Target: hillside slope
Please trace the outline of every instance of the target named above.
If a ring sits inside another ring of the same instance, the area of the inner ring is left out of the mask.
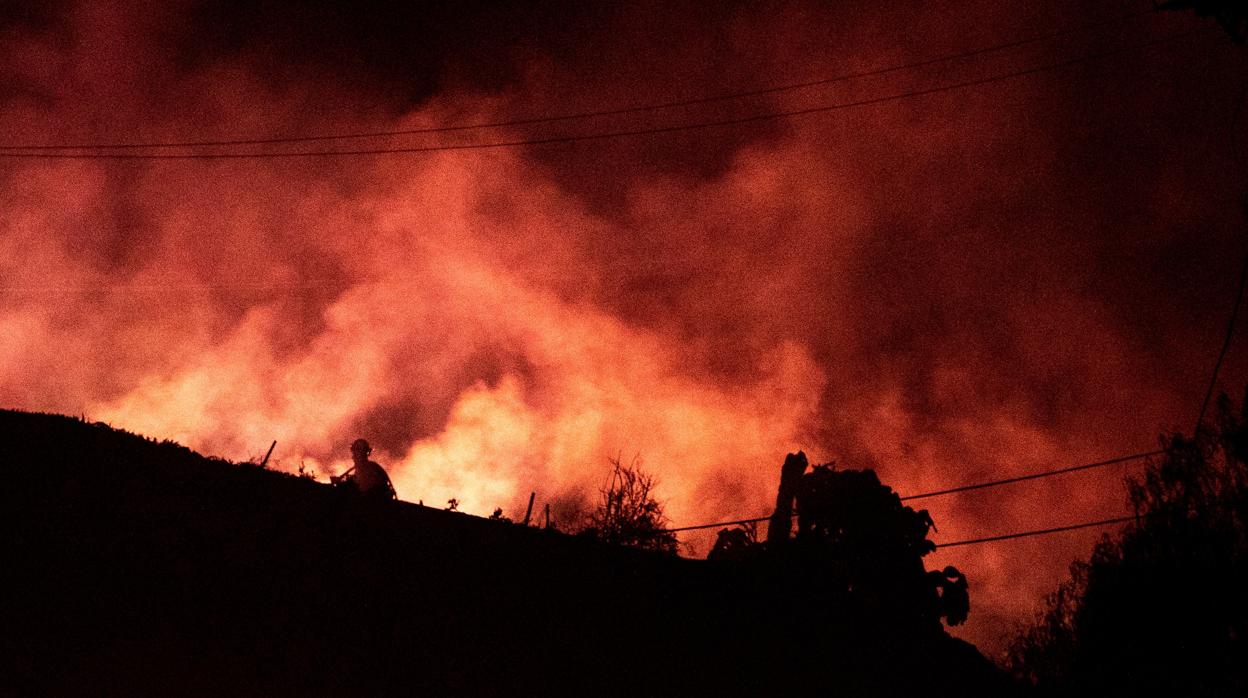
[[[601,545],[593,541],[404,503],[369,508],[320,483],[200,456],[187,449],[62,416],[0,411],[0,503],[5,513],[0,614],[6,637],[0,694],[338,695],[431,693],[443,695],[663,695],[684,694],[999,695],[1010,686],[974,648],[931,627],[901,625],[824,591],[805,562],[777,559],[746,565],[675,559]]]

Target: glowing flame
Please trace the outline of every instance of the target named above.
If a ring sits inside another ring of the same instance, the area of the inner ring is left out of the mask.
[[[878,467],[885,482],[905,494],[1145,449],[1159,429],[1185,424],[1206,373],[1233,255],[1211,240],[1193,249],[1190,231],[1231,229],[1202,202],[1238,197],[1208,148],[1157,140],[1156,133],[1221,134],[1224,115],[1210,116],[1198,80],[1155,80],[1128,90],[1039,76],[984,88],[747,127],[567,145],[392,157],[164,163],[122,163],[0,159],[0,405],[81,414],[236,460],[259,455],[276,439],[275,466],[331,474],[346,467],[350,440],[369,438],[403,498],[440,506],[453,496],[468,512],[520,511],[534,490],[542,503],[591,496],[608,471],[607,457],[640,455],[677,525],[768,513],[784,453],[799,449],[847,467]],[[716,92],[931,57],[950,46],[878,44],[879,26],[921,26],[933,45],[1016,35],[1037,13],[987,1],[966,12],[982,35],[967,36],[965,21],[914,7],[853,11],[703,7],[675,22],[626,7],[565,47],[560,26],[515,39],[514,75],[491,75],[446,44],[434,64],[379,76],[334,54],[300,54],[299,21],[242,23],[277,33],[211,39],[215,25],[186,6],[82,2],[45,21],[0,26],[0,132],[6,142],[75,142],[424,128]],[[1120,506],[1119,470],[928,502],[944,539],[1101,517]],[[976,619],[1019,617],[1098,532],[941,554],[970,573]],[[797,107],[924,86],[929,73],[914,72],[678,112],[563,124],[559,133]],[[555,133],[550,125],[403,140],[446,143]],[[445,86],[398,102],[415,78],[445,68]],[[983,59],[1021,64],[1063,46],[1056,42]],[[1243,379],[1245,361],[1232,352],[1225,386]],[[1239,87],[1239,74],[1209,67],[1202,76]],[[704,552],[715,531],[691,535]],[[708,27],[695,41],[683,27]]]

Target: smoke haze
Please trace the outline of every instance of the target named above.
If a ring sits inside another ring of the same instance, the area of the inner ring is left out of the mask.
[[[1242,248],[1242,180],[1228,134],[1245,56],[1213,31],[1159,46],[1018,79],[823,114],[659,135],[515,148],[381,156],[150,162],[0,158],[0,405],[77,414],[230,458],[260,456],[274,438],[279,468],[340,472],[354,437],[369,438],[404,499],[440,506],[453,496],[468,513],[521,512],[530,491],[562,507],[594,496],[615,456],[642,458],[677,525],[768,514],[784,453],[799,449],[849,468],[873,467],[902,495],[1152,449],[1159,431],[1191,428],[1221,338]],[[491,130],[296,146],[303,149],[451,144],[627,130],[866,99],[1046,64],[1205,26],[1185,14],[1124,18],[1148,3],[1047,3],[1043,9],[1007,3],[868,3],[831,10],[820,4],[456,6],[455,12],[288,3],[64,3],[36,7],[0,6],[0,129],[5,144],[160,141],[433,128],[720,94],[921,60],[1106,20],[1101,27],[961,61],[811,89],[661,111]],[[1087,532],[942,551],[928,563],[967,570],[974,604],[966,635],[992,651],[1011,622],[1024,619],[1100,532]],[[927,501],[945,541],[1115,516],[1126,510],[1121,478],[1132,465]],[[1233,348],[1221,386],[1238,391],[1248,364]],[[703,555],[714,532],[686,538]]]

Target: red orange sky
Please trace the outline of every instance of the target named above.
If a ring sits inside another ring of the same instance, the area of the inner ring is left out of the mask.
[[[350,141],[350,147],[449,145],[643,129],[866,100],[1101,54],[1206,27],[1205,33],[1017,78],[849,109],[674,133],[511,148],[377,156],[216,161],[106,161],[0,157],[0,406],[74,413],[234,459],[260,455],[274,438],[279,467],[341,468],[352,438],[369,437],[404,498],[438,505],[454,496],[469,513],[521,510],[530,490],[562,511],[593,495],[614,455],[641,456],[677,524],[767,514],[784,454],[799,448],[847,467],[873,467],[902,494],[1153,449],[1160,431],[1190,429],[1222,337],[1243,245],[1244,178],[1230,133],[1246,59],[1213,25],[1184,14],[1149,14],[1150,2],[766,3],[458,4],[452,9],[190,1],[159,4],[63,2],[0,9],[0,130],[2,145],[201,140],[419,129],[682,100],[856,72],[1094,26],[1012,48],[853,81],[679,108],[495,129]],[[992,651],[1099,535],[1097,530],[943,551],[930,564],[956,564],[969,574],[974,608],[964,634]],[[929,501],[943,541],[1107,517],[1125,511],[1124,466]],[[1235,392],[1245,384],[1248,352],[1233,346],[1221,386]],[[694,552],[705,553],[710,533],[689,536]]]

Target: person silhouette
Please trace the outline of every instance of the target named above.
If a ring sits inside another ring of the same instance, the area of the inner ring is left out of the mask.
[[[368,458],[372,450],[369,443],[362,438],[354,441],[350,446],[353,459],[353,466],[342,474],[330,478],[333,484],[352,488],[360,495],[370,499],[387,500],[396,499],[396,493],[388,476],[381,466]]]

